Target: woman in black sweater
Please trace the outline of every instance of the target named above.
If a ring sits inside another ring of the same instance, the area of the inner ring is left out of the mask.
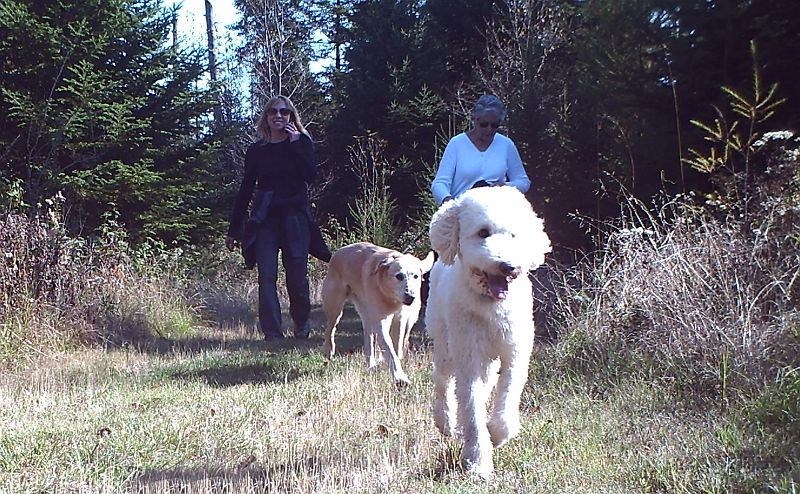
[[[280,249],[285,274],[295,338],[307,338],[309,334],[310,293],[307,275],[310,235],[308,186],[316,176],[312,141],[291,101],[286,96],[275,96],[267,102],[257,124],[256,129],[259,139],[248,148],[245,157],[244,176],[234,204],[225,246],[230,250],[234,248],[236,239],[242,240],[246,264],[250,267],[255,264],[258,270],[259,296],[259,324],[266,340],[283,339],[281,313],[277,292],[278,254]],[[251,214],[246,218],[248,206]]]

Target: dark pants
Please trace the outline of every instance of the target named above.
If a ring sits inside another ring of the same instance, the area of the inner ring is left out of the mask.
[[[307,214],[301,211],[274,217],[270,216],[265,219],[257,233],[255,248],[259,287],[259,319],[261,330],[266,337],[282,335],[282,317],[277,291],[278,263],[278,251],[280,250],[286,278],[286,285],[290,306],[289,312],[294,324],[295,334],[307,328],[310,309],[310,297],[307,270],[309,243],[309,227]]]

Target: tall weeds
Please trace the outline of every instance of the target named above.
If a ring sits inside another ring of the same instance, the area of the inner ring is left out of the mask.
[[[116,344],[135,342],[152,337],[177,337],[190,332],[199,319],[200,301],[187,290],[185,257],[180,249],[167,249],[157,244],[145,244],[135,249],[129,246],[124,232],[112,216],[107,219],[100,236],[86,239],[70,236],[63,226],[59,198],[54,198],[36,212],[8,211],[0,220],[0,298],[0,367],[8,367],[49,353],[85,343]]]
[[[92,283],[92,275],[86,268],[90,256],[84,242],[69,238],[58,221],[57,213],[52,210],[45,210],[40,214],[28,216],[15,212],[9,212],[0,219],[0,250],[2,257],[0,264],[0,349],[0,363],[18,359],[25,355],[34,355],[43,348],[62,348],[80,336],[84,328],[74,324],[61,324],[65,320],[70,320],[75,312],[75,306],[80,304],[85,287]]]
[[[800,342],[798,302],[800,298],[800,203],[795,189],[785,187],[787,183],[797,182],[798,154],[783,144],[773,151],[773,164],[749,198],[750,215],[744,216],[741,203],[700,202],[693,197],[684,196],[662,202],[658,208],[649,207],[631,198],[624,204],[619,220],[607,226],[607,241],[597,253],[575,267],[560,270],[546,300],[550,312],[558,313],[561,336],[561,348],[577,368],[597,370],[615,356],[614,371],[646,372],[682,386],[693,393],[727,399],[734,393],[756,389],[773,380],[782,369],[800,367]],[[783,196],[773,196],[776,183],[784,184]]]
[[[371,134],[360,138],[349,150],[350,156],[350,169],[360,180],[360,189],[349,208],[352,224],[341,224],[333,220],[330,229],[334,249],[356,242],[366,241],[379,245],[424,256],[428,249],[427,229],[430,217],[436,209],[433,199],[427,189],[435,173],[433,165],[425,167],[425,173],[417,177],[418,198],[423,207],[417,217],[409,217],[398,210],[397,202],[392,195],[389,184],[396,172],[410,167],[410,163],[402,158],[392,163],[387,161],[385,155],[385,143],[377,136]]]

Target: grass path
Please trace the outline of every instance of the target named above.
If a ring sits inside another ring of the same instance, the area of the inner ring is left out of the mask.
[[[730,492],[731,485],[741,485],[742,465],[736,458],[746,442],[741,431],[714,414],[701,414],[676,404],[663,387],[634,380],[608,387],[589,375],[566,378],[549,367],[555,350],[541,346],[534,353],[531,381],[523,396],[523,430],[519,438],[495,452],[496,476],[487,482],[466,477],[454,466],[458,445],[439,436],[430,419],[430,353],[424,346],[413,352],[406,364],[413,385],[398,392],[391,384],[388,371],[366,372],[363,368],[358,320],[351,310],[344,316],[337,341],[340,356],[327,363],[318,352],[321,337],[269,346],[251,334],[204,329],[189,339],[156,342],[139,348],[89,349],[42,359],[36,367],[0,375],[0,492],[154,492],[293,492],[524,493]]]

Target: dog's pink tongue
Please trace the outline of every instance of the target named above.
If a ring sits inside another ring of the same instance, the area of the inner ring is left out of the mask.
[[[495,275],[487,275],[488,286],[491,296],[496,300],[500,301],[505,299],[507,295],[508,291],[508,281],[505,276]]]

